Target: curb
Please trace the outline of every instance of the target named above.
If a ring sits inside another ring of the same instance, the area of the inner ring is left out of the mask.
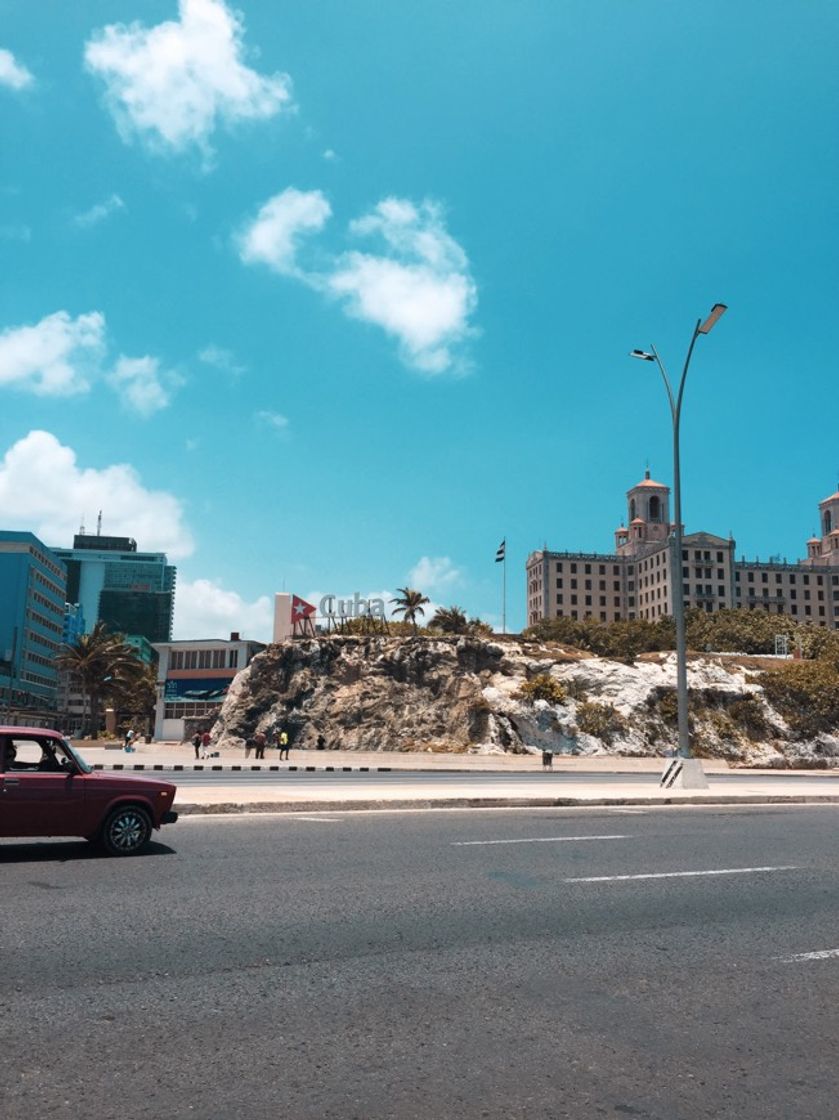
[[[285,767],[278,765],[232,765],[215,764],[211,765],[163,764],[125,764],[119,763],[108,765],[97,763],[92,768],[98,771],[162,771],[173,772],[196,771],[237,772],[243,771],[310,772],[343,772],[347,771],[364,772],[393,772],[393,767],[345,766],[309,766],[290,765]],[[467,773],[470,771],[446,771],[457,773]]]
[[[563,807],[656,806],[806,804],[839,804],[839,795],[693,795],[656,797],[638,796],[585,798],[573,797],[502,798],[498,797],[332,801],[256,802],[176,803],[175,807],[180,816],[197,815],[267,813],[381,811],[411,809],[526,808]]]

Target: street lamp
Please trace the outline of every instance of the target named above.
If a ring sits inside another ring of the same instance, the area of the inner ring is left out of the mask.
[[[727,309],[726,304],[716,303],[705,320],[697,320],[687,353],[681,378],[675,398],[664,364],[654,346],[649,351],[633,350],[629,356],[642,360],[657,363],[667,392],[671,412],[673,431],[673,469],[675,526],[673,568],[673,609],[676,631],[678,725],[678,754],[684,758],[691,758],[688,723],[688,702],[686,656],[685,611],[684,604],[682,542],[683,535],[681,505],[679,434],[681,411],[685,382],[695,343],[700,334],[707,335]]]

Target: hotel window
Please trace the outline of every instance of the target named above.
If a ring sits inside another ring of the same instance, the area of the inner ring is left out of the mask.
[[[793,604],[792,604],[791,608],[791,612],[793,615],[797,615],[798,611],[798,609],[797,605]]]
[[[795,588],[791,588],[789,593],[790,595],[791,600],[795,600],[797,596],[797,591]]]
[[[556,599],[556,605],[558,606],[562,606],[563,602],[563,595],[561,594],[557,594]]]
[[[767,583],[768,581],[768,573],[762,571],[761,575],[761,579],[762,583]]]
[[[618,576],[620,574],[620,570],[618,565],[613,565],[613,569],[612,573],[614,576]]]
[[[577,564],[575,563],[571,563],[570,566],[570,570],[573,574],[577,572]]]
[[[617,592],[620,591],[620,585],[619,581],[614,581],[613,584],[613,591]]]
[[[754,573],[752,572],[748,572],[747,577],[748,582],[750,582],[750,583],[754,582]]]
[[[819,605],[818,612],[820,616],[824,616],[825,612],[825,610],[824,606],[820,606]]]
[[[599,605],[602,607],[606,606],[606,597],[604,596],[600,596]]]
[[[586,595],[585,598],[585,606],[590,607],[592,604],[592,599],[591,595]]]
[[[811,615],[811,608],[809,605],[805,605],[804,611],[805,615]]]
[[[717,551],[716,556],[717,563],[722,563],[723,559],[723,554],[721,551]]]
[[[572,589],[576,589],[577,587],[577,579],[573,578],[572,578],[570,582],[570,585]]]
[[[562,589],[563,585],[563,583],[562,578],[557,578],[556,583],[556,588],[558,589]]]
[[[725,590],[723,586],[719,585],[717,591],[718,597],[723,598],[725,594]]]
[[[615,596],[614,601],[614,606],[617,610],[620,606],[620,598]]]
[[[575,610],[571,612],[571,615],[572,619],[577,620],[578,618],[578,612]]]
[[[576,605],[578,600],[577,595],[573,594],[571,596],[571,603],[572,605]]]
[[[607,617],[606,612],[600,612],[600,620],[604,622],[606,621]]]
[[[600,565],[599,566],[599,574],[601,575],[605,575],[605,570],[606,572],[605,566],[606,565],[602,564]]]
[[[588,580],[585,580],[585,590],[591,590],[592,586],[592,582],[590,579],[586,579]]]
[[[600,580],[599,583],[599,590],[603,591],[604,590],[606,589],[606,581],[604,580]]]
[[[238,649],[230,649],[228,655],[228,668],[237,668],[239,660],[239,653]]]
[[[585,566],[584,571],[586,575],[590,575],[591,573],[591,564],[586,563]]]

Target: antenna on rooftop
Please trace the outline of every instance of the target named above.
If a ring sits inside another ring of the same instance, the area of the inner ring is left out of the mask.
[[[97,522],[97,537],[101,536],[102,516],[102,511],[100,510],[98,515]]]
[[[81,520],[79,531],[79,535],[81,536],[85,535],[84,515],[83,513]]]

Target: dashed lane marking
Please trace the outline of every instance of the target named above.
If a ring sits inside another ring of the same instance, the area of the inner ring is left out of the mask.
[[[472,841],[461,841],[451,842],[451,846],[479,846],[533,843],[567,842],[630,839],[629,835],[615,834],[613,835],[585,835],[532,838]]]
[[[781,963],[787,963],[785,964],[804,962],[824,960],[835,958],[839,958],[839,949],[831,949],[804,953],[794,954],[788,956],[777,958]]]
[[[797,865],[785,865],[783,866],[770,866],[671,872],[645,873],[625,875],[576,877],[563,879],[567,883],[598,883],[692,877],[735,875],[739,874],[775,872],[797,870]]]

